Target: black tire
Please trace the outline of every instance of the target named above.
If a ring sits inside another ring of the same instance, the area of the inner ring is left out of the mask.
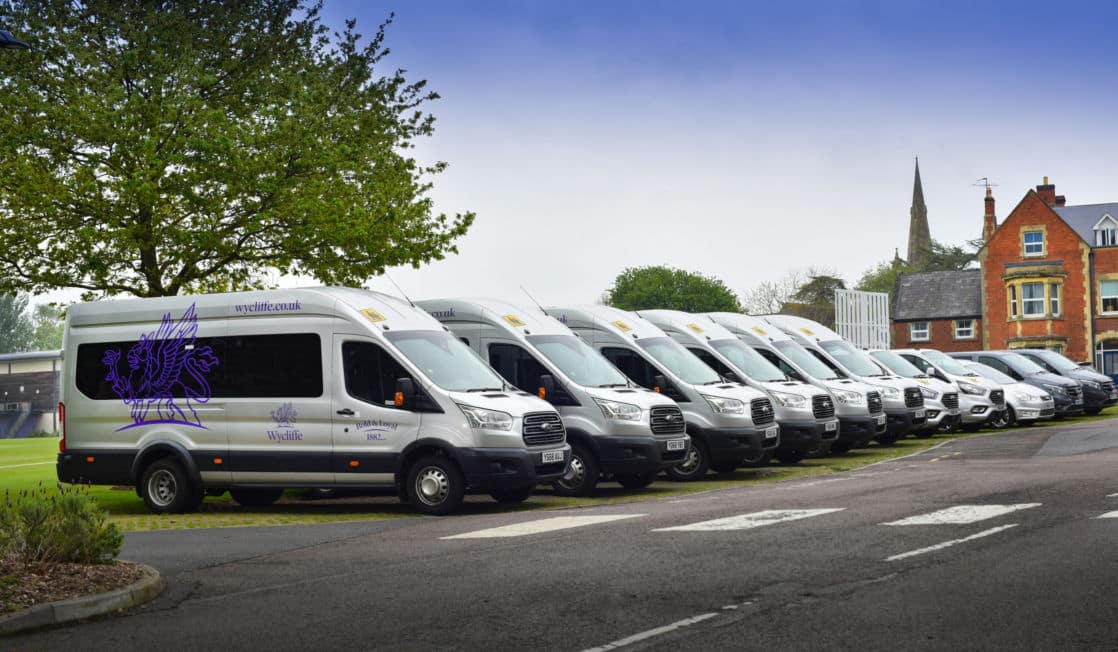
[[[698,480],[705,476],[710,467],[710,459],[709,448],[705,442],[693,437],[687,454],[680,463],[667,469],[666,473],[671,480],[682,482]]]
[[[230,490],[230,496],[240,505],[246,507],[265,507],[270,505],[277,501],[283,494],[283,489],[261,488],[236,488]]]
[[[885,434],[879,435],[874,438],[880,445],[887,446],[895,444],[898,439],[899,439],[899,435],[886,433]]]
[[[642,489],[647,487],[655,481],[658,472],[654,471],[641,474],[617,474],[614,479],[623,487],[627,489]]]
[[[761,452],[748,456],[740,461],[739,466],[747,468],[760,468],[768,466],[770,464],[773,457],[773,451],[767,451]]]
[[[806,456],[807,452],[802,450],[792,450],[790,451],[778,451],[775,456],[782,464],[789,465],[799,464]]]
[[[570,466],[566,475],[553,482],[552,486],[557,494],[564,496],[589,496],[593,495],[600,477],[599,465],[590,450],[579,444],[573,444]]]
[[[530,486],[517,489],[508,489],[493,491],[490,495],[498,504],[518,504],[527,500],[532,494],[534,488]]]
[[[831,446],[830,451],[833,454],[844,454],[853,449],[855,443],[848,441],[834,441]]]
[[[1012,408],[1007,405],[1005,410],[997,412],[1000,416],[992,418],[986,422],[991,428],[998,429],[1004,429],[1010,427],[1014,420],[1011,416],[1012,412]]]
[[[711,461],[710,468],[717,473],[723,474],[734,472],[741,464],[741,460],[721,460],[717,461]]]
[[[152,513],[188,513],[196,510],[204,497],[203,488],[195,486],[186,473],[181,464],[172,458],[161,458],[146,467],[141,476],[140,495]]]
[[[451,513],[461,505],[465,492],[465,483],[461,472],[453,461],[442,455],[430,455],[421,458],[412,464],[406,476],[405,489],[408,500],[414,509],[428,515],[445,515]]]

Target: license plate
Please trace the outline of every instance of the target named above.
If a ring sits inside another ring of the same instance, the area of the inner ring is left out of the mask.
[[[925,418],[925,410],[916,410],[914,414],[914,418],[920,419],[921,418]]]
[[[767,439],[777,438],[779,430],[775,425],[774,427],[767,428],[764,432],[764,437],[767,441]]]
[[[1083,398],[1081,397],[1075,399],[1075,404],[1078,405],[1082,405],[1083,403]]]
[[[948,410],[948,414],[951,416],[957,416],[960,414],[960,410],[956,408],[953,408]]]
[[[876,425],[881,425],[885,424],[886,420],[886,415],[876,416],[875,419]]]
[[[686,446],[686,439],[675,439],[667,441],[667,451],[673,451],[684,450]]]
[[[556,450],[554,451],[546,451],[541,453],[541,463],[546,464],[551,463],[564,462],[564,451],[560,450]]]
[[[837,430],[837,422],[832,422],[825,423],[825,432],[831,432]]]
[[[1118,390],[1116,390],[1110,392],[1109,397],[1110,399],[1118,398]]]

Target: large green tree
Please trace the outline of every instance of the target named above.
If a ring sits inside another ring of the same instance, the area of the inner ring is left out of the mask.
[[[796,315],[807,318],[833,329],[835,325],[835,290],[840,289],[845,289],[845,283],[840,277],[829,274],[821,274],[811,277],[798,288],[781,310],[782,314]]]
[[[659,309],[671,309],[689,312],[726,311],[739,312],[740,306],[736,296],[720,279],[665,266],[648,266],[626,269],[616,278],[613,286],[607,291],[606,304],[626,310]]]
[[[32,349],[35,341],[35,326],[27,313],[29,298],[25,295],[0,295],[0,353],[26,352]]]
[[[467,231],[474,214],[436,215],[429,195],[431,175],[444,170],[445,162],[422,164],[410,154],[417,140],[432,134],[434,119],[423,107],[438,96],[397,68],[386,71],[385,22],[369,40],[360,37],[352,20],[334,34],[320,21],[321,2],[305,5],[303,0],[35,0],[0,0],[5,26],[32,42],[33,49],[0,59],[0,292],[80,288],[91,294],[171,295],[262,286],[277,273],[306,275],[328,284],[358,284],[396,264],[418,265],[456,251],[454,241]]]

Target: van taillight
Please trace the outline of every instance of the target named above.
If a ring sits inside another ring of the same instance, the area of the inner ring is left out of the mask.
[[[58,407],[58,413],[61,432],[61,437],[59,447],[61,453],[66,453],[66,430],[65,407],[63,402],[59,402]]]

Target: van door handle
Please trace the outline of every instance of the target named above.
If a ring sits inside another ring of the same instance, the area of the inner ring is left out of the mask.
[[[353,416],[356,414],[353,410],[348,408],[343,408],[345,409],[337,410],[337,415],[349,416]]]

